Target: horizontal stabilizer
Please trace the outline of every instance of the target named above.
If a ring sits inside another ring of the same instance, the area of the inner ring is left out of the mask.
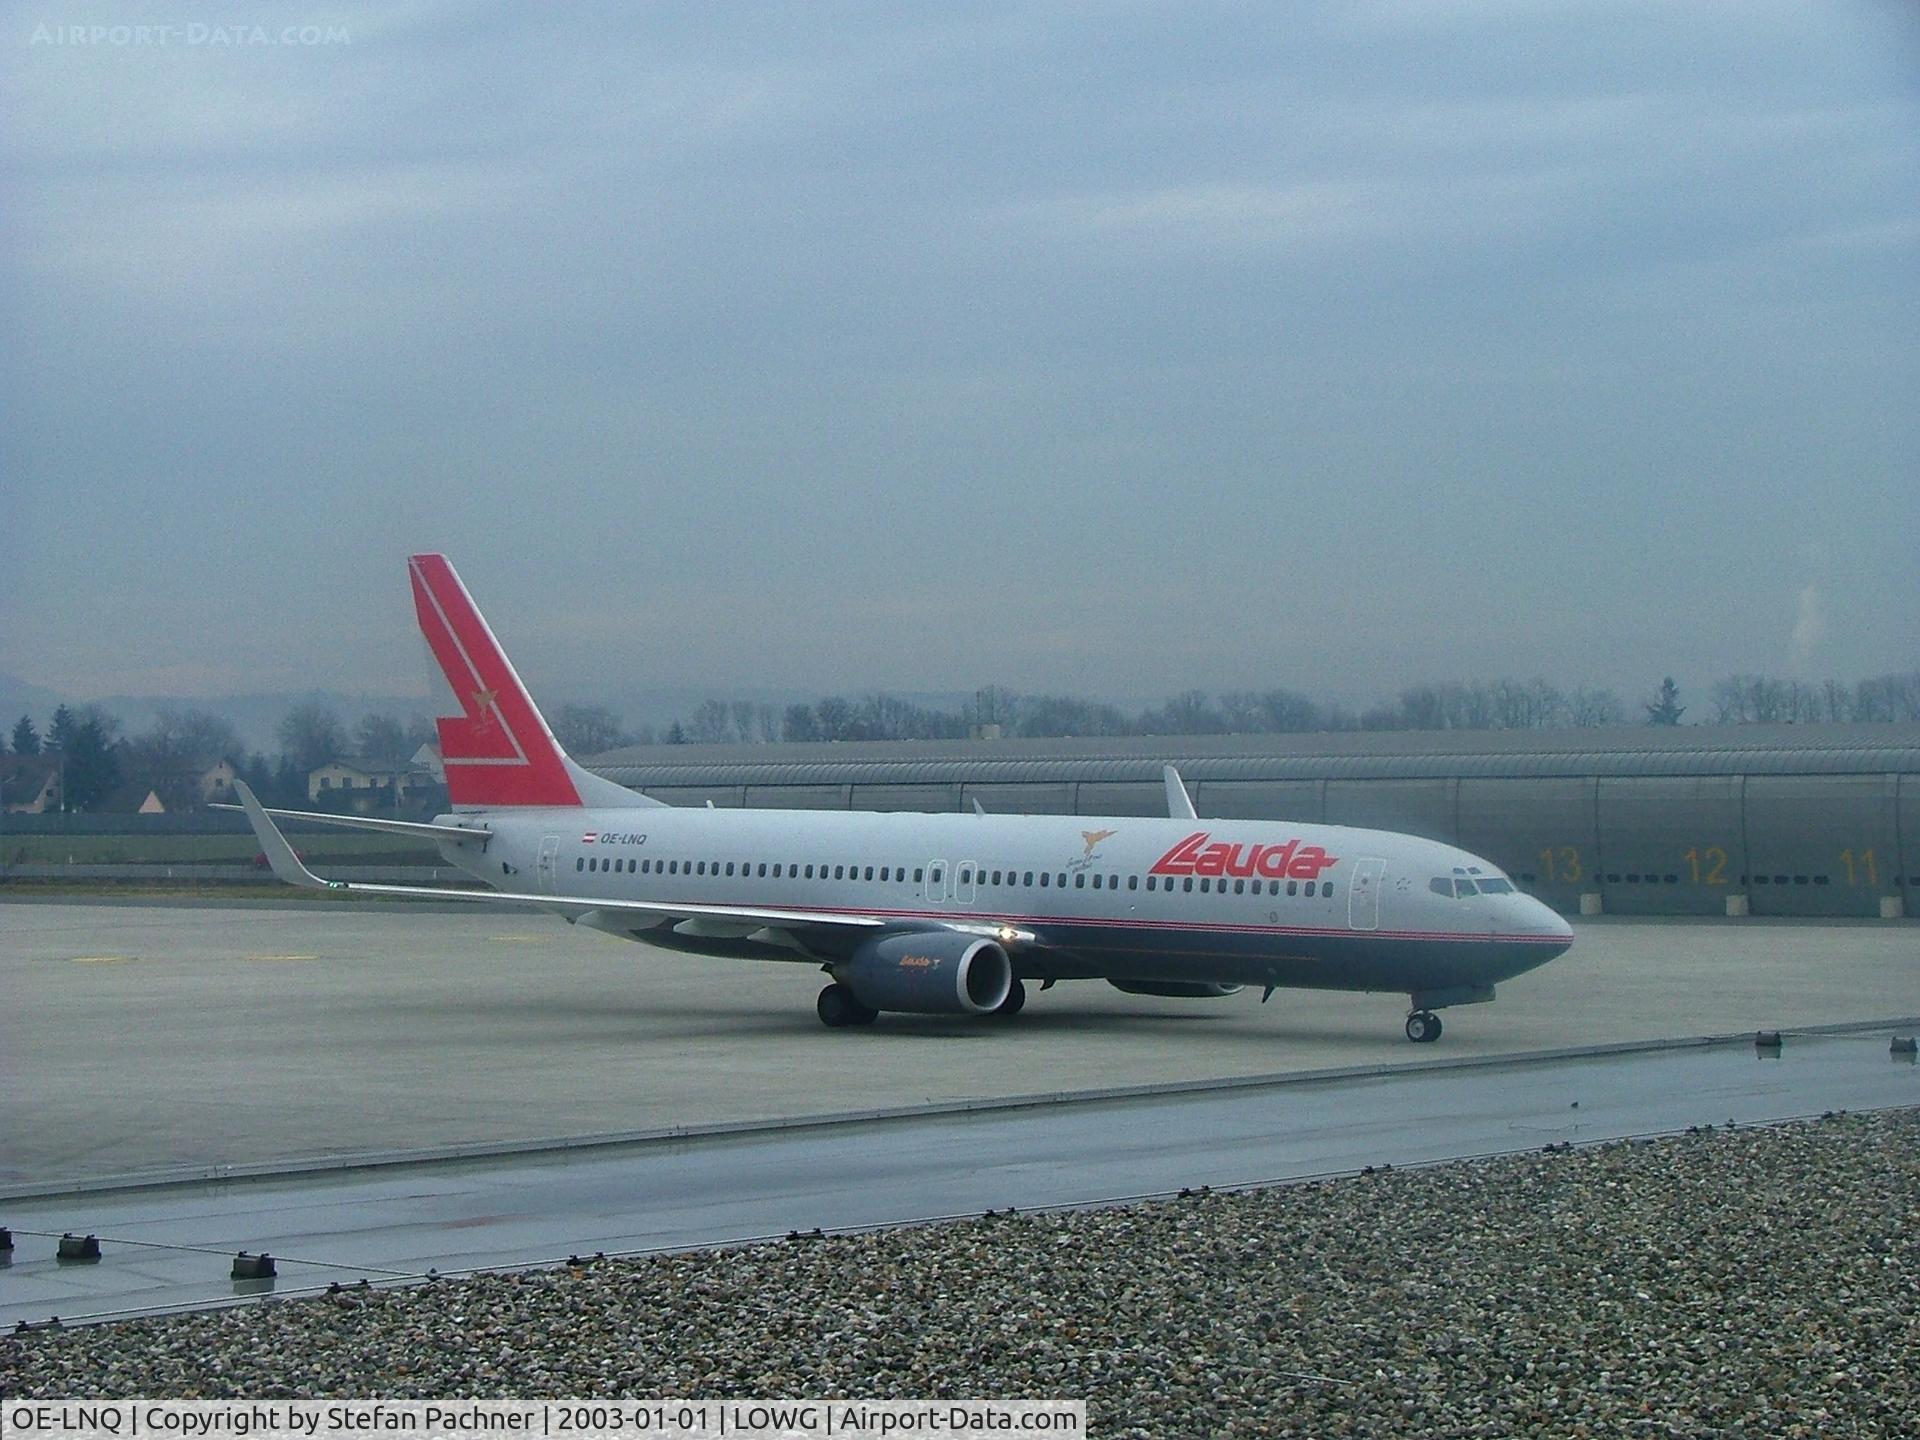
[[[264,813],[280,821],[299,821],[435,841],[447,840],[457,844],[476,844],[483,847],[491,837],[491,831],[476,827],[393,820],[369,817],[262,807]],[[216,803],[207,808],[245,812],[245,805]]]

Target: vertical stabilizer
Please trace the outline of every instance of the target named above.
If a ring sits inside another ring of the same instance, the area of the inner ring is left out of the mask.
[[[438,717],[437,726],[451,804],[462,810],[519,806],[606,807],[655,805],[659,803],[589,773],[566,756],[450,562],[439,553],[410,556],[409,571],[419,626],[461,712]]]

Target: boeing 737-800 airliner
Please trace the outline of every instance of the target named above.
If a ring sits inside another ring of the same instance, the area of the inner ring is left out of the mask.
[[[242,807],[277,875],[298,886],[527,905],[627,938],[694,953],[816,963],[832,977],[817,1004],[827,1026],[864,1026],[883,1011],[1011,1016],[1026,1003],[1026,983],[1099,978],[1132,993],[1199,998],[1225,996],[1247,986],[1397,992],[1409,995],[1408,1038],[1428,1042],[1440,1035],[1439,1007],[1492,1000],[1496,983],[1543,964],[1573,943],[1569,925],[1484,860],[1445,844],[1401,834],[1344,827],[1199,819],[1176,772],[1165,769],[1169,818],[929,814],[673,808],[586,771],[562,750],[449,561],[431,553],[408,561],[418,622],[455,698],[438,724],[452,812],[427,823],[267,809],[242,785]],[[447,862],[494,889],[483,891],[326,881],[311,873],[283,838],[273,816],[416,836],[436,844]]]

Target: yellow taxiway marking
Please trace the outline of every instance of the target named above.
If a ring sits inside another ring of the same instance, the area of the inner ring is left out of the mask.
[[[258,962],[309,961],[318,959],[318,955],[304,954],[248,954],[241,957],[245,960]]]
[[[103,955],[99,956],[87,956],[71,957],[71,963],[94,964],[126,963],[135,957],[121,955]]]
[[[497,934],[486,937],[490,941],[506,941],[522,943],[546,943],[553,938],[549,934]]]

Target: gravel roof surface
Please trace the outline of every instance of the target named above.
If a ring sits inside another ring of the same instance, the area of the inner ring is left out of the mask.
[[[0,1394],[52,1396],[526,1396],[1087,1397],[1094,1435],[1913,1435],[1920,1400],[1920,1109],[1523,1155],[1094,1211],[1022,1215],[370,1291],[5,1338],[0,1344]]]

